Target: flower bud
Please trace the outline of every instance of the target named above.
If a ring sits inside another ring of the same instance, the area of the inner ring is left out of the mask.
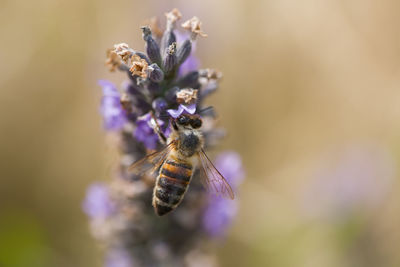
[[[180,89],[180,88],[176,86],[174,87],[173,87],[167,91],[165,95],[165,99],[170,103],[176,103],[176,94]]]
[[[142,52],[138,52],[138,51],[134,53],[138,56],[139,56],[139,57],[147,62],[147,64],[150,64],[150,60],[149,59],[146,55],[146,54]]]
[[[161,49],[162,53],[171,45],[175,42],[176,42],[176,37],[173,31],[174,30],[166,30],[163,35],[162,39],[161,40]]]
[[[177,65],[176,46],[176,42],[174,42],[168,47],[165,53],[165,58],[163,62],[163,68],[166,75],[170,74],[175,68]]]
[[[155,63],[154,63],[150,65],[148,69],[149,69],[149,76],[150,80],[157,83],[161,82],[164,78],[164,74],[160,67]]]
[[[177,85],[182,88],[186,88],[187,87],[196,89],[200,87],[199,80],[199,72],[197,71],[194,71],[190,72],[184,76],[179,80],[178,79]]]
[[[151,82],[147,85],[148,91],[154,95],[156,95],[160,93],[161,89],[160,85],[157,83],[150,81]]]
[[[159,47],[156,41],[153,39],[151,31],[149,27],[147,26],[145,26],[141,28],[143,32],[143,38],[146,43],[146,51],[148,56],[151,61],[151,62],[159,64],[161,63],[161,56]]]
[[[177,54],[178,64],[182,64],[189,56],[191,52],[192,45],[190,40],[185,40],[179,47],[177,51]]]
[[[156,99],[152,102],[152,106],[155,111],[160,114],[162,112],[168,107],[168,106],[167,102],[162,98],[160,97]]]

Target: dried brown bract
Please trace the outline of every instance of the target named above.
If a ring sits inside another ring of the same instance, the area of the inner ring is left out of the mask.
[[[126,43],[119,43],[114,45],[114,50],[116,54],[120,56],[122,60],[126,63],[128,63],[128,61],[131,55],[132,55],[132,51]]]
[[[209,80],[217,80],[217,81],[221,80],[222,76],[222,72],[219,71],[214,69],[201,69],[199,73],[200,77],[203,77],[208,79]]]
[[[105,62],[105,65],[108,66],[110,71],[113,72],[121,65],[121,59],[119,55],[112,49],[108,49],[107,52],[107,58]]]
[[[199,35],[202,37],[207,37],[207,33],[206,35],[202,30],[201,27],[202,23],[196,16],[188,20],[181,25],[183,28],[188,30],[192,32],[192,36],[194,40],[196,36]]]
[[[177,101],[180,104],[191,104],[196,103],[198,94],[198,90],[190,88],[184,88],[186,89],[182,89],[176,93]]]
[[[123,93],[121,96],[120,101],[121,104],[123,109],[128,112],[132,112],[132,101],[130,97],[127,93]]]
[[[133,74],[131,75],[136,75],[142,78],[147,78],[147,74],[148,64],[145,60],[141,58],[137,55],[133,55],[131,58],[132,62],[132,67],[131,65],[130,72]]]
[[[153,35],[159,38],[161,38],[163,34],[163,30],[160,28],[158,19],[157,17],[153,17],[151,18],[150,18],[147,24],[148,24],[150,28]]]
[[[182,17],[182,15],[178,9],[176,8],[173,9],[173,10],[167,13],[165,13],[165,15],[167,19],[167,23],[174,23]]]

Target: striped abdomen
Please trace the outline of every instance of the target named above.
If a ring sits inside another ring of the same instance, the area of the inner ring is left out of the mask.
[[[154,189],[153,198],[153,204],[155,211],[157,215],[161,216],[171,211],[177,207],[181,201],[187,189],[191,179],[193,171],[193,167],[192,164],[186,161],[179,160],[172,157],[168,157],[163,164],[160,169],[159,176],[157,177],[156,184]]]

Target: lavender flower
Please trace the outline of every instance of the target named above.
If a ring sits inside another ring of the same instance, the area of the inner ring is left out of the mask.
[[[222,237],[224,236],[234,217],[236,216],[238,208],[237,197],[236,193],[236,199],[232,201],[232,200],[218,196],[211,195],[209,198],[209,203],[204,213],[203,222],[203,227],[208,234],[214,237]],[[216,167],[227,180],[235,192],[238,187],[244,178],[244,172],[241,159],[238,153],[231,151],[220,154],[216,160]]]
[[[103,117],[104,121],[104,128],[107,130],[115,130],[113,131],[121,130],[127,120],[125,111],[122,108],[120,101],[120,95],[115,85],[110,82],[102,79],[99,83],[103,90],[103,94],[100,111]]]
[[[148,113],[138,118],[136,122],[137,127],[134,133],[134,135],[136,139],[144,144],[146,148],[152,150],[156,148],[159,141],[159,137],[151,126],[151,115],[152,114]],[[158,124],[163,127],[164,123],[164,122],[160,120],[158,120]]]
[[[114,249],[110,251],[109,251],[106,258],[105,262],[105,266],[108,267],[130,267],[134,266],[133,263],[131,256],[128,251],[127,251],[123,249]]]
[[[168,105],[167,101],[165,99],[161,98],[156,98],[152,103],[152,107],[155,111],[158,116],[160,115],[167,109]]]
[[[209,201],[210,203],[206,210],[204,214],[203,221],[203,226],[205,230],[210,236],[217,237],[222,237],[225,235],[228,228],[232,222],[233,218],[237,215],[237,201],[235,200],[231,201],[222,197],[212,196]]]
[[[195,54],[196,48],[196,43],[192,43],[191,46],[191,51],[189,55],[185,61],[180,65],[178,76],[182,77],[183,76],[189,73],[189,72],[197,70],[199,66],[199,61],[194,54]],[[178,44],[182,44],[185,42],[184,41],[188,40],[189,34],[186,34],[179,31],[176,31],[176,36],[177,42]]]
[[[127,171],[129,165],[145,156],[151,150],[162,149],[161,144],[155,130],[157,126],[153,119],[152,115],[167,137],[170,131],[169,122],[170,118],[176,118],[183,113],[193,114],[202,110],[205,97],[216,90],[221,76],[219,72],[209,69],[197,70],[193,53],[197,36],[206,37],[201,28],[201,22],[195,16],[181,25],[189,33],[180,35],[176,29],[181,13],[176,9],[165,14],[167,18],[166,29],[162,34],[155,23],[141,28],[146,50],[146,54],[130,48],[126,43],[116,44],[113,49],[108,50],[106,63],[112,71],[119,70],[126,73],[128,81],[124,83],[121,95],[112,83],[105,81],[99,82],[103,89],[103,95],[101,107],[105,128],[118,137],[113,139],[120,152],[119,166],[113,174],[113,180],[108,184],[95,184],[90,187],[82,208],[89,215],[92,234],[106,249],[105,266],[110,267],[155,266],[189,266],[192,258],[215,265],[215,255],[203,249],[210,235],[216,236],[225,231],[233,219],[237,211],[237,202],[209,196],[201,185],[198,172],[194,174],[187,194],[177,209],[162,218],[156,216],[151,206],[154,178],[145,173],[139,177]],[[243,171],[239,156],[229,151],[217,159],[216,165],[236,190],[243,176]],[[215,128],[214,117],[209,113],[203,113],[203,127],[206,148],[215,145],[221,137],[222,130]]]
[[[115,211],[115,207],[110,198],[109,192],[109,188],[105,184],[101,183],[94,183],[88,188],[86,197],[83,203],[83,210],[89,217],[94,218],[105,218],[111,216]]]
[[[242,182],[245,176],[244,170],[242,162],[240,155],[236,152],[232,151],[227,151],[218,155],[215,161],[215,164],[217,168],[224,176],[228,181],[232,187],[233,190],[236,191],[238,187]]]
[[[355,211],[359,212],[367,212],[373,210],[381,204],[390,188],[395,178],[395,165],[392,158],[386,151],[381,148],[366,146],[362,147],[354,146],[343,150],[338,161],[334,166],[321,169],[303,192],[302,199],[303,208],[306,212],[307,216],[314,218],[342,219],[352,215]]]
[[[182,65],[180,66],[179,71],[179,76],[182,77],[187,74],[194,70],[198,69],[198,68],[200,64],[197,58],[192,53]]]
[[[171,117],[175,118],[179,117],[182,113],[194,114],[196,111],[196,105],[194,104],[192,104],[188,106],[181,104],[180,104],[178,108],[179,109],[168,109],[167,111]]]

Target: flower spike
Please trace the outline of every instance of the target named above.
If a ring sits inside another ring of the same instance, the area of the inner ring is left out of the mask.
[[[106,65],[112,71],[120,70],[129,76],[120,89],[112,83],[104,80],[99,81],[102,91],[100,110],[105,131],[112,136],[111,143],[119,150],[119,156],[108,183],[95,183],[89,187],[82,209],[88,216],[93,237],[99,241],[105,250],[105,265],[130,267],[137,266],[187,266],[195,254],[196,262],[205,263],[216,262],[214,253],[203,249],[211,238],[224,237],[237,211],[237,199],[227,200],[209,194],[200,184],[202,169],[198,166],[200,170],[190,167],[191,176],[190,188],[185,199],[172,213],[159,218],[154,214],[151,205],[158,205],[156,213],[159,215],[180,200],[174,198],[164,209],[156,200],[171,198],[166,193],[161,180],[156,178],[160,173],[171,178],[165,185],[179,191],[186,190],[179,179],[186,176],[172,178],[173,173],[166,174],[166,169],[162,167],[169,159],[181,152],[182,146],[191,146],[201,143],[200,150],[194,153],[189,161],[198,157],[202,164],[206,164],[206,172],[210,173],[214,167],[206,158],[205,149],[217,145],[226,131],[216,126],[215,113],[204,105],[207,96],[217,90],[222,74],[211,69],[198,69],[199,61],[194,54],[196,46],[195,41],[198,35],[205,37],[200,20],[196,16],[182,24],[185,31],[180,31],[176,26],[182,15],[176,8],[166,14],[165,30],[161,31],[155,19],[151,19],[147,26],[141,27],[145,51],[132,50],[127,43],[118,43],[107,51]],[[221,174],[214,172],[219,177],[220,185],[216,184],[216,177],[209,179],[202,177],[214,188],[213,193],[223,193],[222,188],[229,189],[223,179],[227,180],[232,186],[230,193],[237,193],[240,180],[237,176],[242,174],[242,166],[238,155],[230,153],[218,157],[215,165]],[[181,162],[176,166],[170,165],[170,170],[185,167],[184,173],[189,173],[189,164]],[[140,166],[134,170],[129,169],[132,163],[140,161]],[[154,180],[158,180],[156,190],[154,186]]]

